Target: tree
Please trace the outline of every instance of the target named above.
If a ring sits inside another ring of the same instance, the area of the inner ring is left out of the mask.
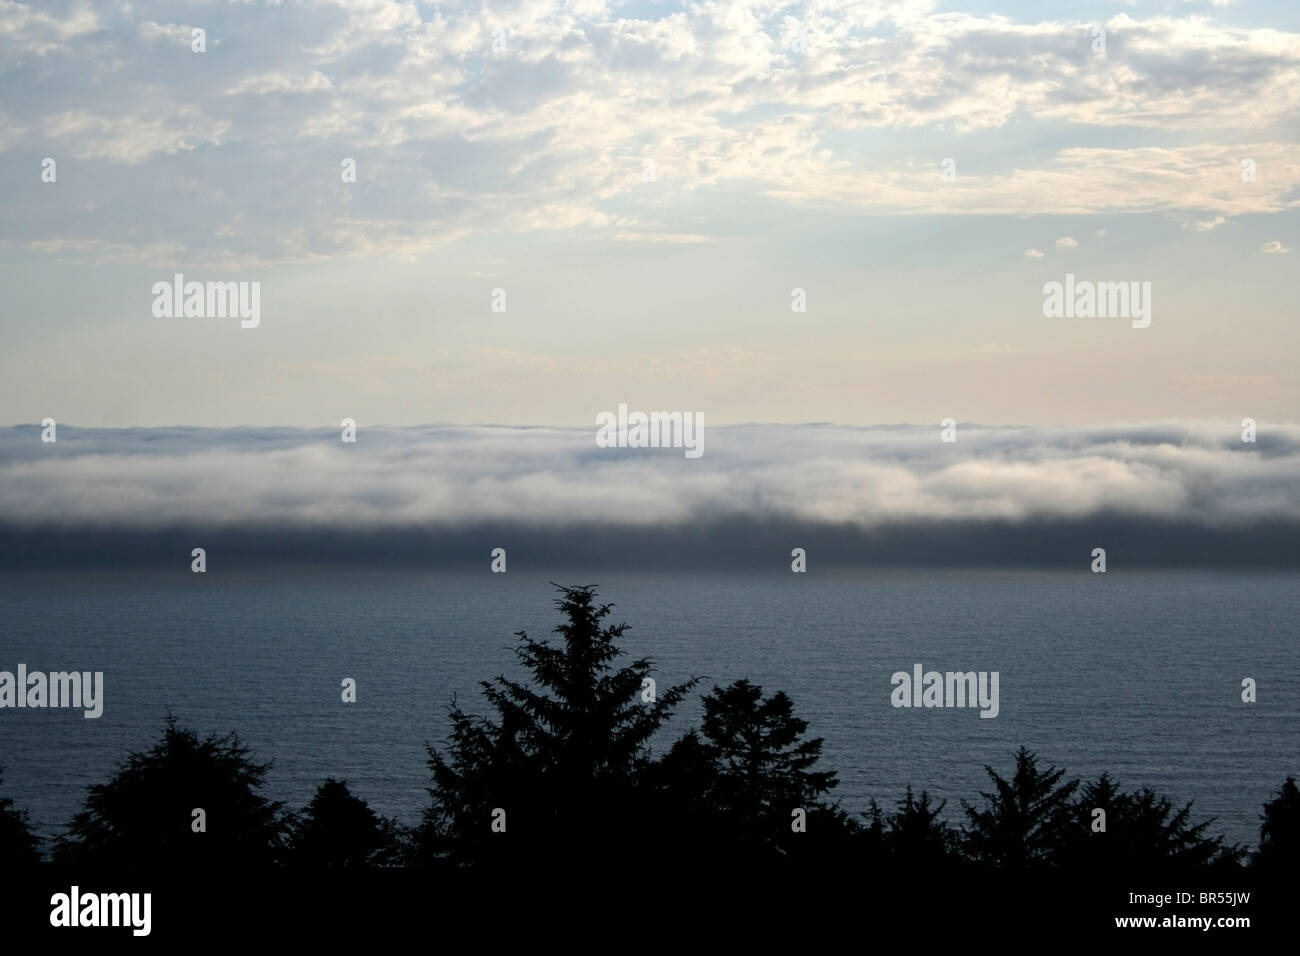
[[[1016,754],[1016,769],[1011,781],[1004,780],[988,764],[984,768],[996,786],[994,792],[982,792],[984,808],[962,803],[969,822],[964,834],[965,851],[969,858],[978,862],[1013,868],[1021,868],[1053,862],[1056,849],[1062,845],[1071,822],[1071,798],[1078,785],[1077,779],[1061,783],[1065,770],[1053,768],[1041,771],[1037,768],[1037,756],[1022,746]]]
[[[718,827],[718,808],[713,801],[713,789],[718,773],[714,752],[693,728],[682,735],[660,760],[647,763],[638,775],[640,786],[638,795],[641,805],[649,809],[640,815],[647,823],[647,839],[657,846],[672,847],[674,857],[687,852],[694,856],[716,856],[724,850],[719,846],[725,835]]]
[[[532,677],[532,685],[500,677],[479,685],[496,718],[468,715],[454,699],[449,712],[452,725],[445,754],[427,747],[433,785],[420,830],[420,856],[424,861],[444,860],[457,864],[513,859],[520,854],[560,852],[573,863],[608,862],[642,844],[636,811],[637,777],[647,764],[649,742],[696,680],[658,691],[653,701],[643,700],[644,681],[652,674],[651,660],[641,657],[622,667],[615,667],[626,626],[603,623],[614,605],[595,603],[595,587],[556,587],[561,595],[555,602],[564,620],[554,630],[562,640],[557,646],[518,632],[517,658]]]
[[[379,816],[361,799],[351,794],[345,782],[329,778],[319,786],[311,801],[289,825],[288,860],[297,865],[321,868],[351,868],[392,865],[400,859],[402,848],[401,828],[395,820]]]
[[[1288,872],[1294,874],[1300,867],[1300,793],[1294,777],[1288,777],[1274,799],[1265,803],[1260,834],[1260,843],[1252,864],[1262,870],[1279,873]]]
[[[31,865],[40,861],[39,838],[31,832],[26,811],[13,810],[14,802],[9,798],[0,798],[0,862],[17,865]],[[0,780],[3,780],[3,765],[0,765]]]
[[[914,797],[910,784],[904,798],[898,801],[898,809],[884,819],[883,843],[894,864],[922,869],[953,862],[959,840],[957,832],[939,817],[948,801],[933,805],[927,791],[923,790],[918,798]],[[873,808],[878,818],[880,808]]]
[[[1215,864],[1234,865],[1241,852],[1238,848],[1225,846],[1222,837],[1206,837],[1205,832],[1213,822],[1213,817],[1194,824],[1190,822],[1192,803],[1177,810],[1171,800],[1147,788],[1128,793],[1121,790],[1109,774],[1103,773],[1098,780],[1083,786],[1072,810],[1072,824],[1063,835],[1058,851],[1058,860],[1074,868],[1087,868],[1110,871],[1125,868],[1185,867]],[[1095,810],[1104,810],[1105,831],[1094,830]]]
[[[835,772],[813,770],[822,750],[823,738],[802,739],[809,724],[794,716],[792,700],[781,691],[764,700],[761,687],[743,679],[723,688],[717,686],[703,698],[704,716],[699,734],[693,731],[678,741],[664,760],[667,788],[695,805],[693,829],[710,831],[730,845],[729,852],[741,856],[765,856],[774,853],[824,851],[833,836],[850,840],[860,829],[836,807],[822,799],[837,784]],[[798,810],[803,816],[802,831],[794,830]]]
[[[74,817],[66,833],[56,840],[55,855],[58,862],[215,868],[273,863],[281,851],[284,822],[281,803],[267,801],[259,792],[271,763],[256,763],[234,733],[200,739],[194,731],[177,727],[174,718],[168,715],[161,740],[148,752],[130,754],[109,782],[90,786],[83,810]]]

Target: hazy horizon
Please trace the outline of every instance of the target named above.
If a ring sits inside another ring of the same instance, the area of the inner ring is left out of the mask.
[[[1248,442],[1238,422],[1171,422],[1091,428],[1000,428],[954,423],[948,442],[939,426],[710,425],[704,420],[697,459],[678,448],[598,447],[595,428],[489,426],[357,427],[351,443],[342,428],[187,428],[81,429],[57,425],[55,442],[44,442],[40,425],[0,429],[0,560],[38,566],[90,560],[188,566],[190,549],[202,546],[225,562],[370,561],[487,565],[490,549],[504,547],[518,567],[599,559],[616,566],[788,566],[794,547],[822,567],[845,563],[1076,567],[1087,571],[1093,547],[1105,548],[1114,567],[1300,565],[1300,426],[1261,424]]]

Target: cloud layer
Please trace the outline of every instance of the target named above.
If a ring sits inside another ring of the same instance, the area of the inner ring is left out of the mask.
[[[0,102],[0,153],[7,175],[34,185],[15,197],[4,238],[30,248],[149,263],[190,258],[234,264],[361,254],[411,258],[468,233],[585,228],[625,241],[700,241],[700,230],[682,227],[680,212],[700,190],[736,188],[805,206],[831,203],[886,213],[1032,214],[1168,211],[1196,221],[1293,209],[1300,175],[1294,140],[1300,33],[1216,24],[1200,16],[1110,17],[1103,51],[1096,46],[1098,23],[938,12],[933,0],[787,3],[775,0],[667,4],[635,17],[604,1],[421,4],[383,0],[268,5],[195,3],[179,8],[150,0],[120,5],[28,4],[0,2],[0,48],[5,93]],[[41,188],[35,163],[47,155],[62,163],[58,189]],[[1017,124],[1037,129],[1057,148],[1028,150]],[[901,154],[878,155],[879,133],[913,144]],[[357,160],[357,182],[341,182],[342,159]],[[956,158],[956,180],[941,182],[938,164]],[[206,30],[207,52],[191,51],[194,28]],[[1243,183],[1243,158],[1256,162],[1258,178]]]
[[[938,427],[738,426],[707,428],[702,459],[687,460],[680,449],[611,449],[595,447],[593,430],[434,426],[410,429],[362,428],[356,444],[343,444],[338,432],[279,429],[60,429],[57,444],[42,444],[34,426],[0,432],[0,526],[30,545],[50,534],[72,548],[81,533],[107,543],[116,535],[151,535],[181,528],[204,534],[273,538],[279,534],[304,544],[298,557],[310,560],[312,535],[335,542],[397,540],[474,540],[479,529],[555,542],[613,528],[643,542],[725,525],[742,540],[746,529],[817,528],[845,536],[978,534],[981,527],[1007,532],[1129,524],[1178,534],[1224,535],[1295,544],[1300,516],[1300,425],[1263,425],[1255,444],[1246,444],[1232,423],[1170,423],[1088,429],[958,427],[956,443],[941,443]]]

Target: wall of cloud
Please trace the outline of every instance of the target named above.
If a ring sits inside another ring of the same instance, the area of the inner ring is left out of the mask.
[[[355,445],[341,442],[339,429],[82,429],[60,426],[56,443],[41,443],[39,427],[23,426],[0,431],[0,555],[8,564],[107,558],[152,561],[195,537],[224,542],[248,558],[437,560],[482,559],[488,546],[512,544],[537,560],[581,559],[595,554],[636,562],[751,561],[759,544],[770,560],[815,540],[834,562],[1070,563],[1082,548],[1124,539],[1128,558],[1138,564],[1300,563],[1300,426],[1261,424],[1256,443],[1245,443],[1236,424],[1173,422],[1102,428],[1007,428],[958,425],[956,443],[941,443],[938,426],[737,425],[705,429],[705,455],[693,461],[676,449],[597,448],[593,429],[439,426],[360,429]]]

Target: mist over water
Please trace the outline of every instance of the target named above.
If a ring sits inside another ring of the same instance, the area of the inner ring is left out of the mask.
[[[691,676],[704,677],[699,691],[743,677],[791,696],[811,735],[824,737],[823,766],[839,772],[835,797],[854,814],[874,798],[888,809],[909,784],[950,800],[944,816],[962,823],[960,802],[989,787],[983,764],[1009,774],[1015,748],[1024,743],[1049,764],[1090,780],[1107,769],[1128,789],[1149,785],[1179,803],[1195,798],[1194,818],[1214,816],[1230,842],[1256,843],[1261,806],[1296,767],[1296,742],[1300,737],[1300,668],[1293,622],[1300,614],[1300,574],[1220,571],[1058,572],[855,569],[792,574],[780,560],[769,573],[648,573],[579,568],[541,572],[513,563],[508,574],[489,574],[485,557],[481,573],[357,567],[288,567],[203,574],[122,569],[7,573],[0,582],[0,669],[104,671],[104,716],[88,721],[79,709],[0,711],[0,763],[5,764],[4,788],[44,837],[56,833],[82,804],[85,786],[105,780],[129,751],[152,747],[168,711],[199,732],[236,730],[259,759],[273,759],[269,795],[300,808],[326,776],[342,778],[377,811],[413,824],[427,802],[424,742],[443,743],[451,697],[481,713],[478,680],[517,675],[514,631],[545,637],[557,623],[552,584],[598,584],[601,599],[616,604],[612,622],[627,621],[626,653],[654,658],[659,689]],[[890,706],[891,674],[918,663],[926,670],[1000,672],[1000,713],[982,720],[977,709],[901,709]],[[700,717],[694,694],[656,746],[659,753]],[[342,704],[339,685],[345,676],[357,679],[358,703]],[[1243,677],[1258,681],[1258,703],[1241,702]]]

